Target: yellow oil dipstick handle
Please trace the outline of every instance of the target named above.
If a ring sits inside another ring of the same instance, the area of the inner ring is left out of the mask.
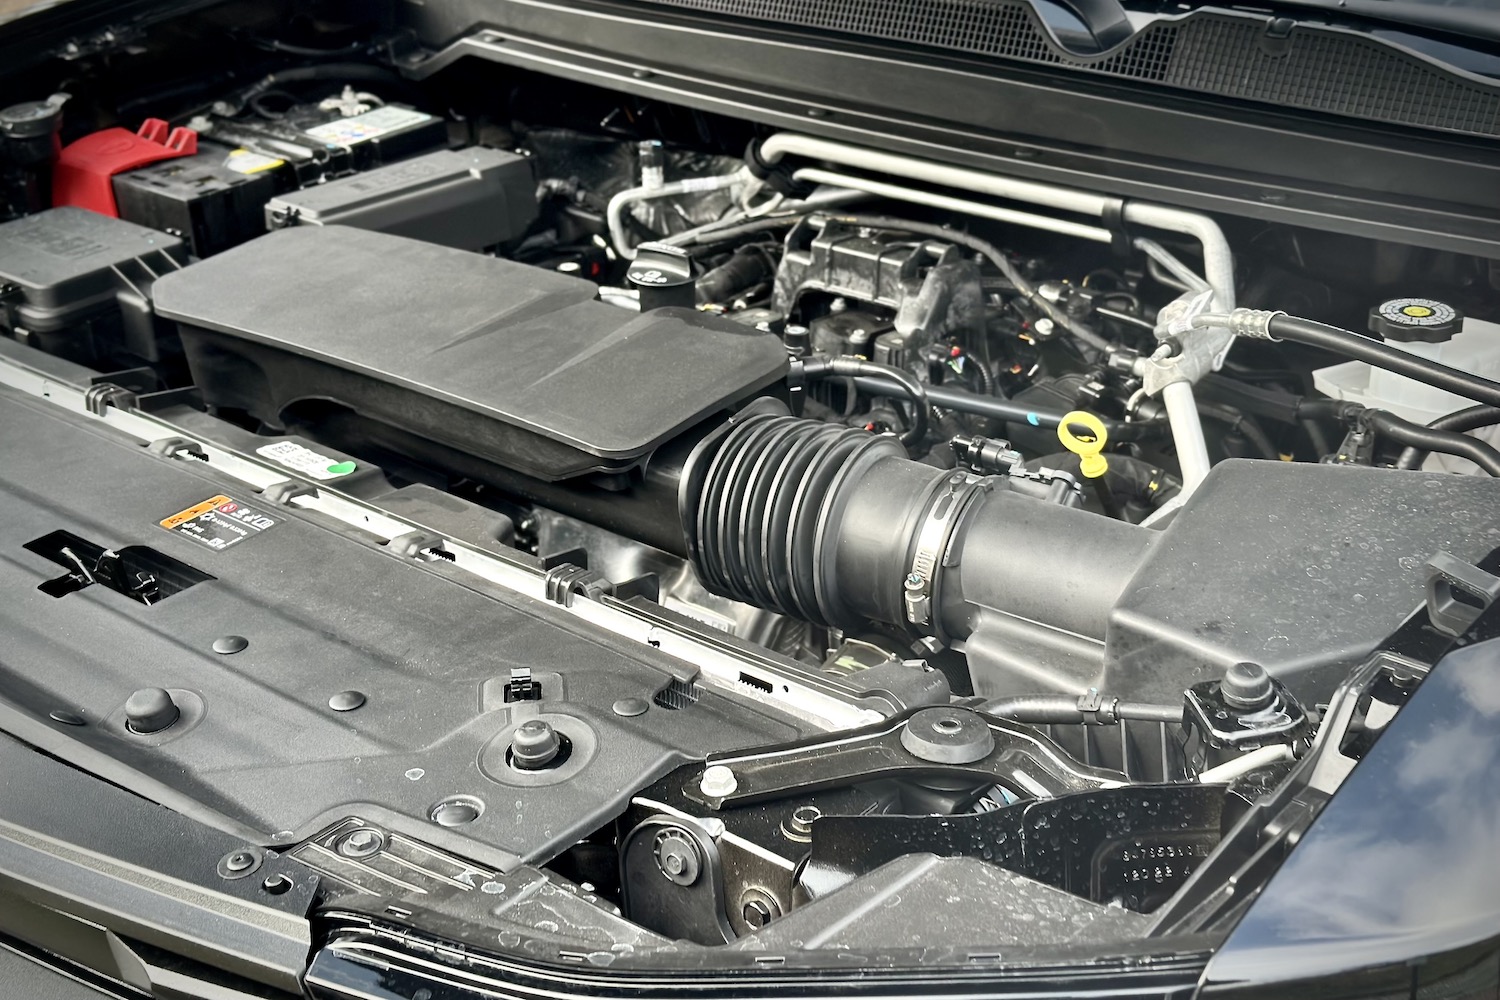
[[[1064,448],[1079,457],[1081,473],[1092,485],[1106,514],[1117,519],[1125,519],[1106,477],[1110,465],[1103,452],[1107,442],[1107,430],[1101,419],[1085,411],[1073,411],[1065,414],[1058,426],[1058,438]],[[1074,426],[1084,427],[1090,433],[1078,434],[1073,431]]]

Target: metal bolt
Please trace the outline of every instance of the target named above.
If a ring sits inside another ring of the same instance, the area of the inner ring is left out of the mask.
[[[796,842],[807,843],[811,841],[811,825],[823,815],[818,807],[811,805],[802,805],[794,809],[783,825],[782,831],[787,838]]]
[[[701,870],[702,863],[697,844],[686,831],[676,828],[669,828],[659,833],[655,841],[655,859],[660,870],[666,878],[675,884],[686,887],[696,883]]]
[[[741,914],[746,924],[753,930],[758,930],[782,914],[781,904],[774,896],[763,888],[756,886],[750,886],[740,895]]]
[[[267,877],[262,883],[262,889],[268,893],[274,895],[284,894],[293,887],[293,881],[289,876],[282,874],[276,874]]]
[[[760,929],[770,922],[773,916],[770,908],[764,900],[755,899],[745,903],[742,910],[742,915],[746,923],[753,929]]]
[[[905,581],[906,587],[910,589],[920,588],[924,584],[924,579],[919,573],[909,573]]]
[[[703,795],[718,798],[726,797],[734,793],[737,788],[737,778],[729,767],[721,765],[715,765],[705,768],[700,784],[700,790]]]
[[[366,858],[378,853],[384,846],[384,838],[378,831],[366,828],[360,828],[347,833],[338,841],[337,850],[341,855],[352,858]]]
[[[260,869],[263,860],[260,852],[247,848],[238,848],[224,855],[217,862],[216,871],[220,878],[235,880],[248,877]]]

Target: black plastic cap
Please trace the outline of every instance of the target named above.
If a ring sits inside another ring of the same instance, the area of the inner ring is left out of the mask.
[[[511,759],[514,766],[521,770],[539,770],[544,768],[556,758],[561,749],[561,739],[551,725],[544,721],[533,719],[522,724],[513,734],[511,746]]]
[[[627,269],[626,280],[639,291],[641,312],[658,308],[692,308],[696,305],[695,284],[691,258],[686,251],[671,244],[648,242],[636,247],[637,255]]]
[[[126,722],[131,731],[142,735],[157,733],[173,725],[181,715],[169,692],[161,688],[149,688],[136,691],[130,696],[125,705]]]
[[[1385,302],[1370,311],[1370,330],[1388,340],[1407,343],[1416,342],[1439,343],[1448,341],[1463,328],[1463,315],[1455,308],[1439,301],[1422,298],[1400,298]]]
[[[1247,710],[1254,710],[1266,707],[1274,698],[1274,689],[1270,675],[1260,664],[1240,661],[1227,669],[1221,683],[1221,692],[1224,702],[1232,707]]]
[[[63,105],[69,95],[59,94],[45,100],[19,103],[0,110],[0,136],[16,139],[28,139],[52,136],[60,128]]]

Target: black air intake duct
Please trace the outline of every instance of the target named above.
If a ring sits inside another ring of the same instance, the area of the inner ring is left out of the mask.
[[[970,631],[975,607],[998,609],[1089,636],[1103,637],[1107,614],[1156,533],[1077,509],[1079,488],[1069,477],[1041,472],[984,477],[912,462],[896,438],[791,417],[779,403],[760,401],[705,438],[688,458],[678,497],[690,556],[704,584],[718,594],[826,625],[849,626],[871,620],[901,625],[947,640],[963,638]]]

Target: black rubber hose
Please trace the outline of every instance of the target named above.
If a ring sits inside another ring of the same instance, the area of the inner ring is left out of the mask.
[[[912,424],[900,437],[901,442],[909,447],[919,446],[925,440],[928,432],[931,404],[927,388],[907,371],[896,367],[853,357],[813,358],[806,361],[803,367],[803,376],[808,382],[839,375],[853,377],[857,385],[861,377],[871,377],[899,387],[902,395],[906,396],[913,404]]]
[[[351,43],[341,47],[329,49],[296,45],[273,39],[252,39],[254,44],[267,50],[300,57],[315,59],[321,58],[332,59],[347,58],[358,55],[373,45],[371,41],[362,41]]]
[[[320,80],[334,80],[351,83],[376,83],[401,84],[401,79],[392,69],[364,63],[329,63],[278,70],[269,74],[238,92],[229,102],[239,111],[254,97],[276,88],[295,84]]]
[[[999,388],[998,380],[991,370],[987,361],[979,360],[976,355],[971,355],[976,362],[974,367],[978,374],[980,383],[978,395],[982,398],[992,398],[996,396]],[[1000,433],[1001,425],[999,421],[994,418],[980,416],[976,430],[984,436],[993,436]],[[979,416],[974,414],[967,414],[971,417]]]
[[[1092,721],[1102,724],[1116,724],[1121,721],[1141,721],[1175,723],[1182,721],[1183,706],[1124,702],[1103,697],[1098,712],[1085,712],[1078,707],[1079,698],[1058,694],[1035,694],[994,698],[983,703],[975,710],[1003,719],[1035,725],[1052,724],[1079,724]]]
[[[1500,405],[1500,384],[1406,352],[1360,334],[1308,320],[1277,313],[1267,321],[1266,331],[1273,339],[1291,341],[1335,352],[1474,400],[1492,405]]]
[[[768,252],[762,244],[751,244],[738,248],[728,261],[709,271],[697,279],[695,289],[696,302],[700,305],[726,301],[736,293],[754,287],[775,275],[775,265]]]
[[[931,404],[950,410],[1048,429],[1059,427],[1064,414],[1035,410],[1029,407],[1003,398],[982,396],[968,391],[929,385],[926,389],[926,395]],[[1159,425],[1147,422],[1132,423],[1104,420],[1104,424],[1110,441],[1137,440]],[[858,377],[852,380],[858,390],[874,395],[905,396],[905,390],[882,378]],[[1087,432],[1087,428],[1077,424],[1079,433]]]
[[[1304,397],[1277,390],[1253,386],[1218,373],[1208,373],[1200,380],[1198,394],[1199,398],[1215,400],[1227,404],[1244,413],[1289,424],[1296,423],[1303,415],[1299,409],[1306,401]]]
[[[1457,432],[1435,429],[1407,420],[1385,410],[1371,409],[1364,411],[1362,417],[1370,428],[1382,436],[1398,444],[1460,457],[1473,462],[1492,476],[1500,476],[1500,451],[1485,443]]]
[[[1197,406],[1199,413],[1229,424],[1232,433],[1238,433],[1247,439],[1263,458],[1271,460],[1279,460],[1280,456],[1274,444],[1258,423],[1244,414],[1234,407],[1208,400],[1199,400]]]
[[[1430,429],[1460,433],[1500,424],[1500,408],[1481,404],[1451,413],[1438,418],[1427,425]],[[1419,469],[1426,459],[1429,453],[1419,448],[1408,446],[1401,454],[1396,464],[1397,469]]]
[[[1309,440],[1311,446],[1315,454],[1315,460],[1320,461],[1332,452],[1332,447],[1322,426],[1316,419],[1308,418],[1303,419],[1300,423]]]
[[[1500,407],[1481,405],[1476,405],[1435,419],[1427,425],[1431,429],[1457,432],[1465,432],[1500,424]]]

